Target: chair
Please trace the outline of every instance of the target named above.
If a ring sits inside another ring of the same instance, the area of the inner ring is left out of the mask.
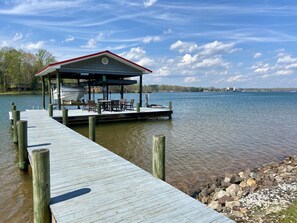
[[[96,106],[95,100],[88,100],[88,111],[96,111],[97,107]]]
[[[127,99],[120,99],[119,102],[119,106],[121,111],[126,110],[126,107]]]
[[[134,110],[134,103],[135,99],[131,99],[131,101],[130,102],[126,102],[126,109],[129,110]]]
[[[111,109],[109,110],[114,111],[119,111],[120,109],[120,107],[119,100],[111,100]]]

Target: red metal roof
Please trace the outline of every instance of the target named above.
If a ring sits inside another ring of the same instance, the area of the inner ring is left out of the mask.
[[[49,64],[49,65],[38,72],[35,76],[43,76],[51,72],[60,67],[60,65],[63,65],[71,63],[76,62],[94,57],[96,57],[102,55],[108,55],[113,58],[128,65],[133,67],[142,71],[144,71],[144,73],[151,73],[153,72],[149,69],[135,63],[118,55],[107,50],[105,51],[104,51],[96,53],[83,56],[66,60]],[[49,70],[48,72],[44,72],[47,70]]]

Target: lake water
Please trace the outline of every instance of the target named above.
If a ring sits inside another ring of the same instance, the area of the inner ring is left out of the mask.
[[[149,172],[151,171],[151,151],[153,135],[162,134],[166,135],[166,181],[176,187],[189,194],[199,186],[205,184],[211,179],[228,172],[232,172],[255,167],[271,161],[277,161],[291,155],[297,155],[297,93],[260,93],[226,92],[224,93],[152,93],[149,97],[150,103],[167,105],[169,101],[173,101],[173,119],[143,121],[103,124],[97,125],[97,132],[96,141],[103,146]],[[9,221],[16,219],[21,222],[30,222],[32,218],[32,198],[31,177],[20,172],[17,167],[17,159],[16,148],[11,142],[11,136],[9,131],[8,112],[11,101],[15,101],[19,109],[36,108],[41,104],[41,96],[0,96],[0,121],[1,125],[0,132],[0,178],[0,220]],[[88,126],[76,126],[72,128],[84,135],[88,134]],[[126,94],[126,98],[139,98],[134,94]]]

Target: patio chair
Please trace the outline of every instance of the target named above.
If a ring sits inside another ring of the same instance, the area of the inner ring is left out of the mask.
[[[127,99],[120,99],[119,102],[120,109],[121,111],[126,110],[126,107]]]
[[[130,102],[126,102],[126,109],[129,110],[134,110],[134,103],[135,99],[131,99],[131,101]]]
[[[119,100],[111,100],[111,109],[109,110],[114,111],[120,111],[120,107]]]
[[[97,107],[96,106],[95,100],[88,100],[88,111],[96,111]]]

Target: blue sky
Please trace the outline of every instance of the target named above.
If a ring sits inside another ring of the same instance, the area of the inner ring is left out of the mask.
[[[0,47],[13,47],[34,53],[41,48],[48,49],[59,61],[100,51],[109,50],[153,70],[153,74],[145,75],[143,84],[170,84],[190,86],[241,87],[297,87],[297,2],[282,0],[252,0],[246,1],[232,0],[184,1],[142,0],[135,1],[113,0],[107,1],[83,0],[45,1],[27,0],[2,0],[0,4]]]

